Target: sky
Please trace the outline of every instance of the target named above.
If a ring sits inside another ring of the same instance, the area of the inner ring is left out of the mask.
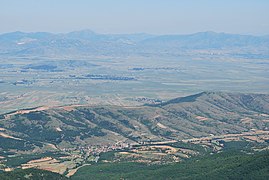
[[[3,33],[15,31],[34,32],[40,31],[45,32],[62,33],[86,29],[89,29],[99,33],[111,33],[115,34],[130,33],[172,34],[186,34],[204,31],[210,31],[242,34],[265,35],[269,35],[269,0],[0,0],[0,33]]]

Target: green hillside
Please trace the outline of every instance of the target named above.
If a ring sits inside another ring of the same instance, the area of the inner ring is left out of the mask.
[[[228,152],[211,155],[194,159],[188,160],[184,162],[171,165],[155,166],[148,166],[144,164],[132,163],[122,163],[102,164],[91,166],[87,166],[80,169],[71,179],[118,179],[202,179],[264,179],[264,180],[269,178],[269,151],[252,155],[245,154],[232,151],[234,152]]]
[[[76,174],[70,178],[71,180],[106,179],[202,179],[265,179],[269,179],[269,153],[268,151],[260,153],[248,155],[237,151],[230,151],[222,153],[196,158],[179,163],[168,165],[153,165],[149,166],[145,164],[123,162],[119,163],[104,163],[80,168]],[[25,170],[16,170],[12,172],[0,172],[0,180],[29,179],[37,180],[41,179],[45,180],[50,179],[52,180],[69,179],[58,174],[46,171],[33,169],[29,169]]]

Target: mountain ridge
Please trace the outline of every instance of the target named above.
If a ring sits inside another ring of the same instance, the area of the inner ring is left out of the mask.
[[[49,56],[57,54],[61,55],[65,54],[70,55],[74,54],[87,55],[121,55],[139,54],[142,55],[146,53],[153,54],[174,54],[180,52],[189,51],[193,53],[197,50],[213,50],[227,54],[241,54],[245,53],[268,56],[269,36],[262,36],[244,35],[209,32],[202,32],[184,35],[154,35],[141,33],[135,34],[101,34],[88,30],[69,32],[56,34],[43,32],[31,32],[33,33],[17,32],[6,33],[0,35],[0,54],[5,55],[36,55]]]
[[[4,130],[5,137],[9,136],[15,141],[22,139],[33,143],[30,147],[34,147],[37,142],[54,144],[58,147],[92,144],[109,143],[120,141],[128,142],[155,141],[181,140],[190,138],[208,136],[211,134],[217,135],[247,132],[252,129],[263,130],[268,130],[269,105],[269,95],[265,94],[249,94],[214,92],[204,92],[198,94],[175,100],[165,104],[160,104],[156,106],[139,106],[135,107],[107,106],[89,106],[85,105],[81,106],[67,106],[35,110],[35,108],[29,111],[18,111],[10,115],[4,114],[0,120],[0,128]]]
[[[31,32],[25,31],[13,31],[0,33],[0,36],[6,35],[19,34],[36,34],[40,33],[58,35],[67,35],[71,33],[72,34],[79,34],[83,33],[93,35],[112,35],[116,36],[127,35],[139,35],[158,36],[192,36],[201,34],[204,35],[216,35],[220,34],[225,35],[237,35],[244,36],[263,37],[269,37],[269,33],[268,35],[261,35],[249,34],[231,33],[225,32],[207,31],[202,31],[191,33],[182,33],[174,34],[176,33],[170,34],[154,34],[141,32],[129,33],[99,33],[90,29],[81,29],[83,30],[78,30],[67,32],[62,33],[61,31],[60,33],[41,31],[29,31]]]

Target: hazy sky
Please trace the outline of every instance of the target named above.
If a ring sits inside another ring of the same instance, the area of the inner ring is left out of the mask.
[[[89,29],[101,33],[134,33],[141,32],[157,34],[183,34],[204,31],[211,31],[233,33],[262,35],[269,34],[269,0],[0,0],[0,33],[15,31],[27,31],[69,32],[76,30]]]

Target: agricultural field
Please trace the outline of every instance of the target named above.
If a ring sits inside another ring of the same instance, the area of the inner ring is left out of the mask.
[[[202,59],[199,55],[185,56],[175,57],[145,57],[141,56],[135,57],[109,57],[103,58],[99,57],[63,58],[64,59],[30,58],[25,59],[17,57],[11,58],[1,58],[0,65],[0,85],[1,89],[0,96],[0,113],[4,113],[20,109],[37,107],[38,106],[47,106],[51,107],[61,105],[78,104],[101,105],[123,105],[128,106],[159,103],[176,97],[189,95],[204,91],[256,92],[257,93],[267,93],[269,82],[267,60],[261,59],[243,59],[232,57],[206,56]]]

